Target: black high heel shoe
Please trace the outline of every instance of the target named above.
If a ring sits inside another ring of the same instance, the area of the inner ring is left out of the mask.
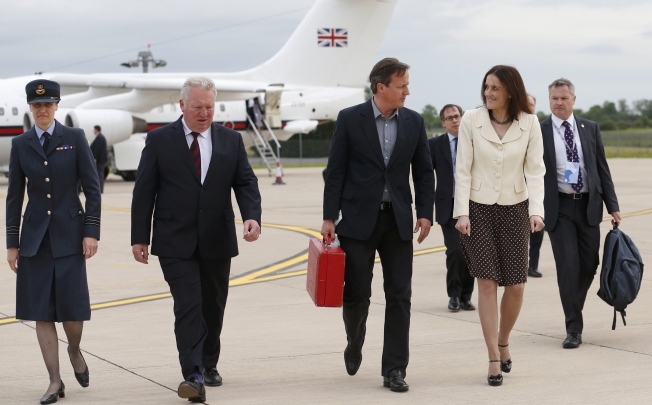
[[[72,360],[70,357],[70,349],[68,345],[68,349],[67,349],[75,377],[80,385],[85,388],[89,386],[89,370],[81,351],[80,349],[79,353],[80,355],[84,361],[85,367],[86,365],[85,371],[81,373],[77,373],[72,362]]]
[[[497,374],[499,375],[489,375],[487,378],[488,384],[491,386],[501,386],[503,382],[503,378],[502,374]],[[492,362],[502,362],[499,360],[489,360],[490,364]]]
[[[60,388],[57,392],[41,398],[40,403],[41,404],[43,405],[55,403],[58,401],[58,398],[64,398],[65,396],[65,386],[62,380],[61,379],[61,384]]]
[[[512,366],[512,362],[511,358],[506,361],[500,361],[501,363],[501,368],[502,372],[506,373],[510,373]],[[498,344],[498,346],[504,348],[509,346],[509,344],[505,345],[502,345]]]

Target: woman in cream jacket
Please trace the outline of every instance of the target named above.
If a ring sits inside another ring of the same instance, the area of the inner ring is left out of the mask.
[[[456,228],[462,233],[461,241],[471,275],[478,279],[478,309],[489,358],[488,384],[496,386],[502,384],[503,378],[501,371],[507,373],[511,371],[512,364],[508,349],[509,335],[517,319],[523,300],[524,284],[527,279],[529,233],[543,229],[544,167],[542,135],[537,117],[528,113],[527,95],[521,76],[514,67],[498,65],[489,70],[483,79],[482,90],[483,107],[465,112],[461,123],[457,157],[454,211],[453,216],[458,219]],[[505,290],[500,305],[500,323],[497,300],[497,286],[504,286]]]

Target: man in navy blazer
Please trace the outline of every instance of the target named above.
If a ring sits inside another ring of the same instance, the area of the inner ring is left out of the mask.
[[[384,343],[381,372],[384,386],[394,391],[407,391],[409,387],[404,379],[409,358],[409,335],[413,249],[413,233],[420,231],[418,242],[422,242],[428,234],[433,221],[434,180],[423,119],[420,114],[403,107],[405,99],[409,93],[409,66],[393,58],[386,58],[377,63],[370,74],[372,100],[343,110],[339,113],[331,146],[324,191],[322,235],[334,237],[336,232],[346,256],[343,314],[348,344],[344,352],[345,366],[350,375],[357,374],[362,358],[361,351],[365,338],[375,254],[377,250],[382,264],[386,304]],[[417,224],[413,231],[412,195],[409,180],[410,170],[414,181]]]
[[[461,107],[453,104],[447,104],[440,110],[440,118],[447,132],[429,140],[430,155],[436,176],[435,207],[435,217],[442,230],[446,251],[446,265],[447,269],[446,282],[449,300],[448,307],[450,311],[456,312],[460,310],[476,310],[471,301],[474,284],[474,278],[470,275],[460,240],[460,233],[455,227],[457,220],[453,218],[455,175],[455,168],[457,152],[457,139],[462,113]]]
[[[544,142],[544,162],[547,170],[544,178],[545,196],[544,200],[545,228],[549,235],[556,265],[558,285],[565,318],[567,336],[562,345],[566,349],[577,348],[582,343],[583,319],[582,310],[599,263],[600,233],[599,227],[603,217],[603,203],[613,217],[612,224],[619,224],[621,220],[618,202],[597,123],[574,115],[573,108],[575,101],[575,87],[567,78],[554,81],[549,87],[549,99],[552,116],[540,123]]]
[[[178,396],[200,403],[206,399],[204,384],[211,386],[221,386],[222,379],[216,368],[220,352],[220,336],[228,291],[231,258],[238,254],[237,237],[231,195],[233,189],[244,223],[244,238],[248,243],[257,240],[260,232],[261,200],[256,176],[249,164],[241,135],[237,132],[212,123],[216,93],[213,80],[203,77],[191,77],[182,85],[180,105],[184,115],[175,122],[149,132],[139,165],[132,199],[132,249],[136,261],[147,263],[150,238],[152,242],[151,254],[157,255],[174,300],[175,332],[181,367],[184,380],[178,387]],[[153,235],[151,234],[153,213]]]

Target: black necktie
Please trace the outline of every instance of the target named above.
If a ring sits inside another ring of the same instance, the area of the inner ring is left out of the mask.
[[[43,146],[43,150],[46,151],[47,151],[50,141],[51,136],[47,131],[43,133],[42,136],[44,139]]]

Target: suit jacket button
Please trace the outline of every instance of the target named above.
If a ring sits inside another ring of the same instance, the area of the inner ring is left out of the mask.
[[[49,178],[45,178],[45,182],[50,182],[50,179]]]
[[[51,195],[49,194],[47,194],[47,198],[50,199],[51,197]]]
[[[82,214],[82,211],[79,211],[79,214]]]
[[[47,211],[47,215],[51,215],[51,211]]]
[[[48,162],[46,161],[44,161],[44,165],[47,166],[48,164]]]
[[[495,177],[498,178],[502,177],[501,176],[501,174],[499,173],[495,173]]]
[[[497,193],[500,189],[497,185],[494,189]]]
[[[498,145],[497,148],[500,152],[501,151],[503,150],[503,146],[502,145]]]
[[[496,163],[500,165],[502,163],[502,159],[496,159]]]

